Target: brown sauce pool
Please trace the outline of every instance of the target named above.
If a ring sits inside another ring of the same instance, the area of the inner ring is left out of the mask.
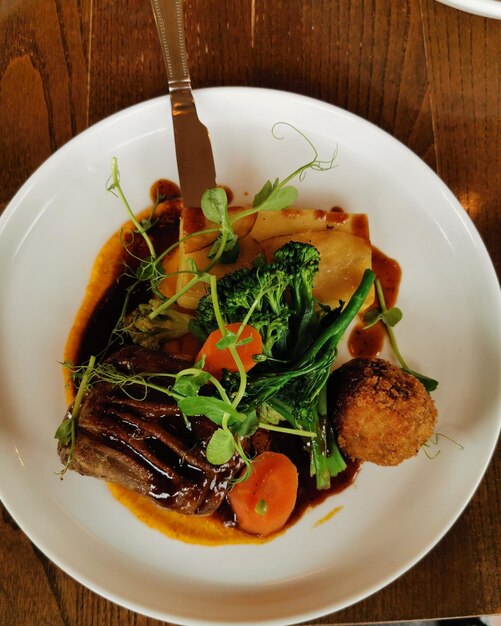
[[[340,492],[353,483],[360,467],[359,462],[349,461],[347,469],[332,480],[331,488],[321,492],[316,489],[313,479],[309,477],[308,458],[300,447],[299,438],[274,435],[271,448],[287,453],[298,468],[300,480],[296,507],[286,526],[277,533],[264,537],[253,536],[238,530],[230,506],[225,502],[212,517],[187,516],[160,507],[148,498],[117,485],[109,484],[109,488],[114,497],[146,524],[171,537],[190,543],[213,545],[237,543],[260,543],[268,541],[291,526],[310,508],[319,504],[332,494]],[[146,258],[147,250],[142,238],[134,233],[134,225],[129,221],[106,242],[96,258],[84,299],[69,336],[65,351],[65,359],[78,365],[87,361],[90,355],[114,351],[112,346],[107,349],[108,338],[122,310],[124,291],[135,281],[124,272],[125,262],[133,272],[140,260],[132,261],[133,257]],[[154,182],[150,190],[152,202],[158,202],[154,217],[154,227],[148,232],[158,250],[163,249],[177,241],[181,206],[179,187],[164,179]],[[397,296],[401,270],[397,263],[373,247],[373,268],[382,284],[389,307],[394,305]],[[384,340],[384,326],[379,324],[368,331],[354,330],[349,340],[350,352],[355,356],[373,356],[378,353]],[[166,350],[196,354],[199,345],[191,337],[169,343]],[[129,305],[131,309],[148,299],[147,293],[139,289],[131,293]],[[342,222],[345,214],[338,206],[326,214],[329,222]],[[361,222],[359,236],[369,237],[365,223]],[[151,218],[151,208],[138,215],[139,220]],[[318,524],[335,514],[339,508],[335,508]],[[68,401],[72,400],[73,391],[70,387]],[[226,189],[229,198],[233,197],[231,191]],[[124,241],[131,255],[124,249]]]
[[[381,321],[364,331],[364,324],[360,321],[352,330],[348,339],[348,349],[352,357],[373,358],[378,356],[383,347],[386,336],[386,327]],[[372,265],[375,273],[380,282],[385,298],[387,308],[395,307],[401,278],[401,269],[397,261],[387,256],[373,245],[372,250]],[[373,307],[378,307],[376,298]]]

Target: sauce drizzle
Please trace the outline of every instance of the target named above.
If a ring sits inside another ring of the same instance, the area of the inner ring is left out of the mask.
[[[262,543],[272,539],[298,521],[307,510],[323,501],[329,496],[343,490],[353,483],[360,467],[358,462],[348,460],[347,469],[332,480],[331,489],[319,492],[316,488],[314,479],[310,478],[308,459],[296,438],[273,438],[272,448],[286,452],[298,467],[300,482],[297,505],[286,526],[277,533],[264,538],[250,535],[238,530],[229,505],[224,503],[212,517],[182,515],[158,506],[148,498],[118,485],[108,484],[112,495],[147,525],[171,537],[190,543],[209,545],[240,543]],[[84,299],[69,336],[64,358],[80,365],[92,354],[102,352],[123,304],[124,290],[128,285],[123,269],[125,261],[130,266],[135,256],[138,264],[148,253],[140,237],[133,233],[133,225],[129,222],[109,239],[97,256]],[[182,205],[179,187],[171,181],[160,179],[150,187],[150,196],[153,204],[158,203],[149,234],[158,250],[163,249],[176,240],[179,232],[179,216]],[[395,304],[401,271],[397,263],[373,247],[373,267],[382,284],[389,308]],[[384,338],[384,329],[379,323],[372,332],[355,330],[349,341],[350,351],[355,356],[378,352]],[[316,213],[333,226],[347,220],[347,214],[337,206],[327,212]],[[358,236],[368,238],[367,218],[362,216],[354,227]],[[131,297],[130,308],[147,299],[147,293],[139,291]],[[140,213],[139,219],[150,218],[151,208]],[[336,508],[316,525],[331,517],[340,509]],[[130,244],[129,256],[122,245],[124,240]],[[229,189],[225,188],[230,202],[233,195]],[[173,342],[179,351],[182,342]]]
[[[364,323],[358,323],[352,331],[348,340],[348,349],[352,357],[373,358],[378,356],[382,349],[386,335],[386,330],[385,325],[381,322],[378,323],[364,331]],[[385,298],[386,304],[388,308],[395,306],[398,294],[401,277],[401,269],[397,261],[387,256],[381,251],[373,246],[372,249],[372,263],[373,269],[381,284]],[[372,307],[378,307],[376,299]]]

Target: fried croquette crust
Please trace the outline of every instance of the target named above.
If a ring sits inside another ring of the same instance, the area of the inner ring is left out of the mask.
[[[417,454],[421,446],[432,436],[437,418],[437,411],[434,403],[422,384],[418,379],[385,360],[377,358],[373,359],[356,358],[350,361],[336,370],[331,377],[329,387],[329,403],[331,407],[331,415],[338,434],[338,444],[341,450],[351,458],[392,467]]]

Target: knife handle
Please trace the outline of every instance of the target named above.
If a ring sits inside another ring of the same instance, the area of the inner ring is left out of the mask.
[[[181,90],[191,89],[191,84],[187,60],[184,30],[183,7],[183,0],[151,0],[154,15],[168,77],[169,92],[174,93]]]

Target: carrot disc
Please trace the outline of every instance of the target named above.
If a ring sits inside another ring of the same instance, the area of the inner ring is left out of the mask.
[[[220,378],[222,374],[222,370],[226,369],[231,372],[238,372],[238,367],[231,353],[229,348],[220,349],[216,346],[222,338],[222,334],[219,329],[212,332],[208,337],[197,356],[197,361],[205,355],[205,362],[204,369],[212,374],[215,378]],[[251,326],[246,325],[241,332],[237,343],[250,339],[250,341],[241,345],[236,348],[238,354],[243,364],[245,371],[249,371],[256,363],[253,358],[253,356],[262,352],[262,339],[259,331]],[[224,326],[227,330],[235,334],[239,333],[241,326],[241,322],[237,322]]]
[[[298,484],[298,473],[296,467],[285,454],[268,451],[257,456],[252,463],[252,472],[248,479],[236,484],[229,493],[229,500],[236,517],[239,528],[249,533],[261,535],[268,535],[281,529],[289,518],[294,508],[297,496]]]

